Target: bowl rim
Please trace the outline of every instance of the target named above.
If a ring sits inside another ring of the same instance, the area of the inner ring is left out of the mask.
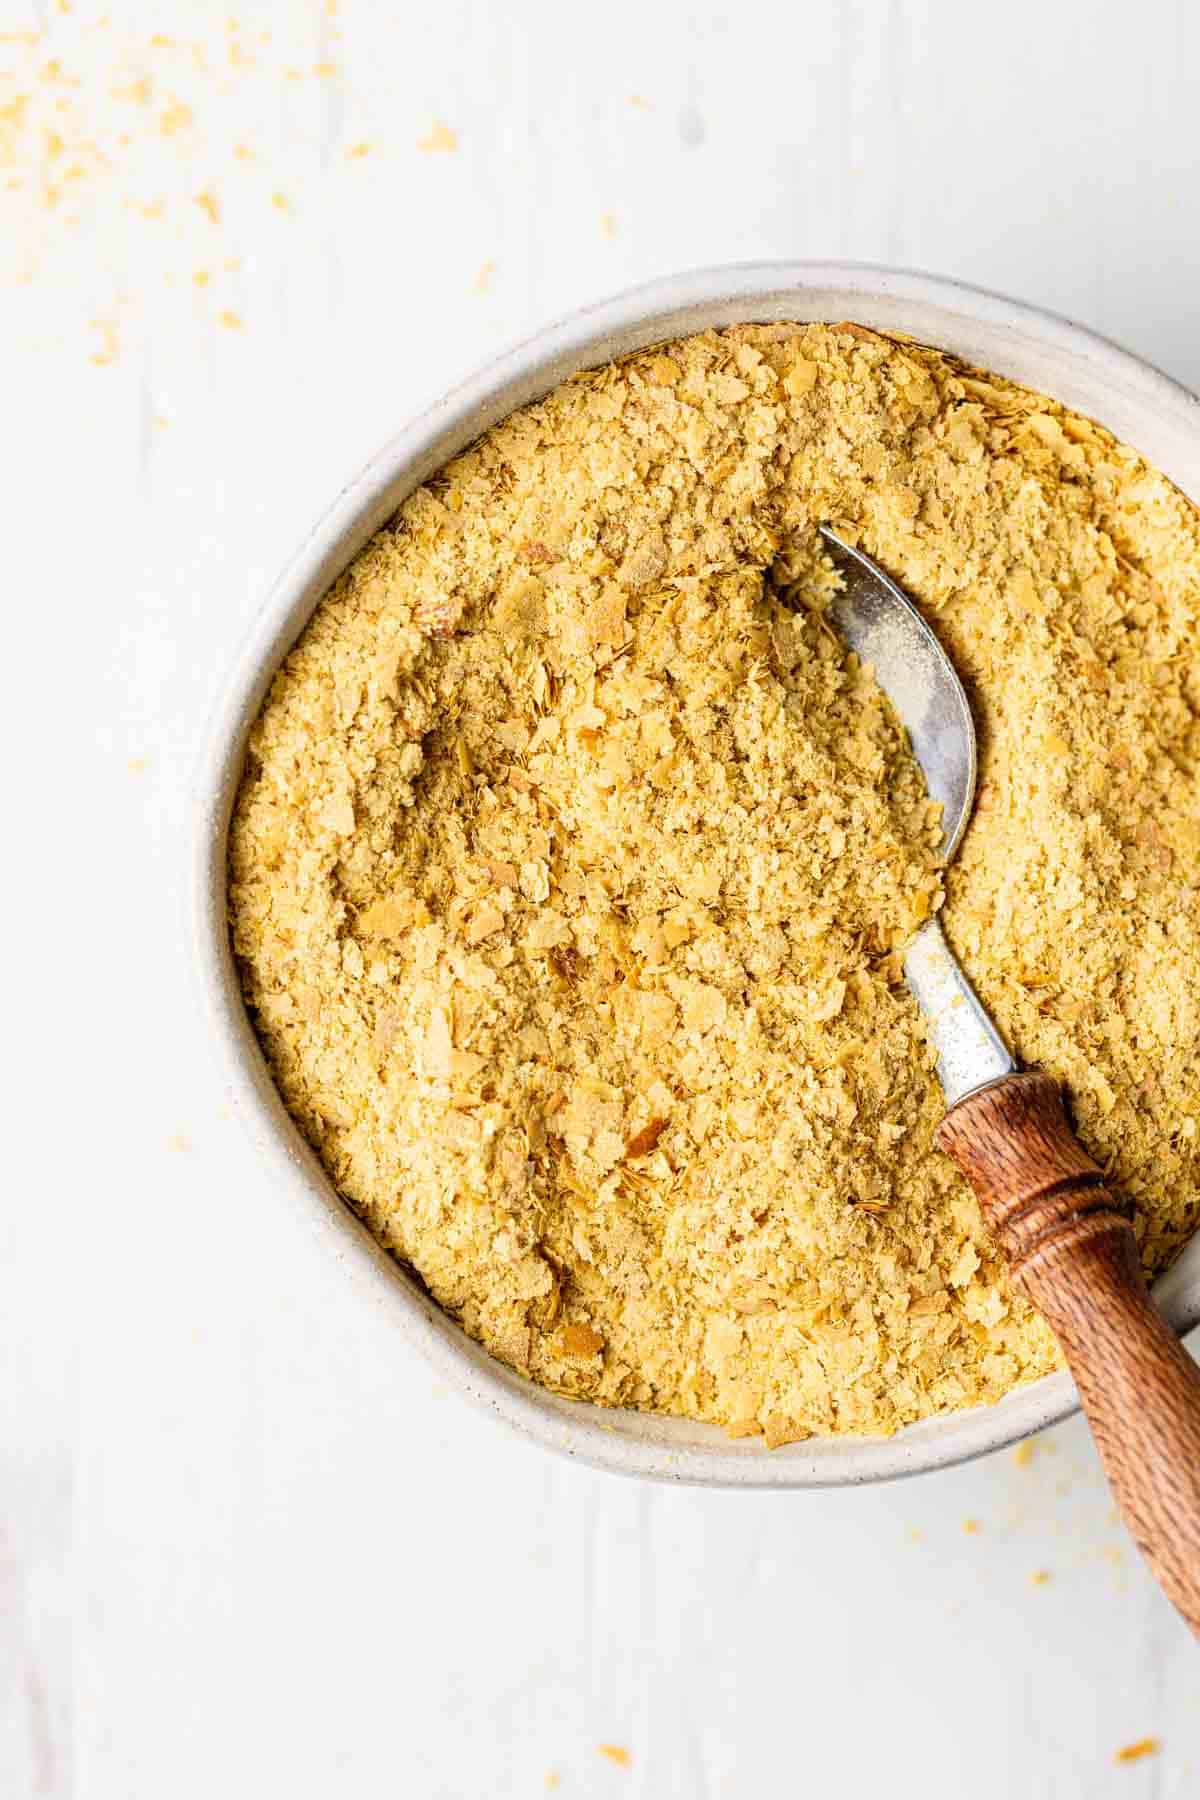
[[[330,585],[407,494],[492,425],[576,371],[690,331],[761,320],[847,318],[912,335],[1012,376],[1093,417],[1099,411],[1077,397],[1103,391],[1102,421],[1200,502],[1200,398],[1141,358],[1066,317],[959,280],[869,263],[800,260],[719,265],[662,277],[570,313],[531,334],[463,380],[385,443],[334,499],[277,576],[247,633],[209,723],[194,783],[191,897],[195,973],[229,1097],[274,1177],[308,1199],[296,1212],[345,1266],[358,1292],[384,1307],[443,1378],[472,1402],[531,1440],[595,1468],[664,1481],[719,1487],[789,1488],[855,1485],[945,1468],[1003,1447],[1066,1418],[1079,1406],[1072,1381],[1061,1371],[1016,1389],[994,1405],[940,1415],[883,1438],[828,1436],[766,1452],[759,1440],[731,1440],[715,1426],[605,1408],[553,1395],[495,1360],[440,1310],[416,1280],[382,1249],[340,1198],[282,1104],[245,1011],[229,941],[226,900],[226,836],[250,728],[276,670]],[[1200,1239],[1156,1283],[1155,1296],[1174,1329],[1185,1331],[1200,1321]],[[1052,384],[1030,378],[1041,368],[1056,374]]]

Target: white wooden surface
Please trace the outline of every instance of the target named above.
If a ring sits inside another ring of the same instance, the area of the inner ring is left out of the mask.
[[[28,92],[25,114],[0,118],[0,362],[4,455],[6,1152],[11,1166],[0,1243],[0,1795],[105,1799],[534,1796],[557,1770],[563,1795],[641,1798],[805,1794],[1179,1800],[1200,1782],[1196,1653],[1114,1523],[1085,1431],[1064,1427],[1023,1467],[1010,1454],[901,1487],[788,1498],[639,1488],[544,1459],[442,1394],[269,1186],[223,1105],[190,984],[184,906],[189,779],[206,712],[268,579],[339,483],[402,420],[502,343],[573,304],[682,265],[803,254],[887,260],[960,274],[1070,311],[1200,384],[1196,196],[1200,29],[1189,1],[809,0],[609,5],[234,1],[224,4],[2,0],[0,107]],[[455,151],[418,150],[437,118],[459,135]],[[1152,1734],[1159,1754],[1118,1766],[1115,1751]]]

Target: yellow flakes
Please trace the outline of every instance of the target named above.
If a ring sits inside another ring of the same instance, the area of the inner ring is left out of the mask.
[[[684,1029],[703,1033],[714,1030],[724,1022],[727,1006],[724,994],[719,988],[700,982],[692,981],[682,985],[680,1000]]]
[[[1157,1754],[1161,1749],[1161,1741],[1157,1738],[1148,1736],[1124,1746],[1115,1753],[1114,1761],[1119,1764],[1132,1764]]]
[[[347,1200],[386,1246],[401,1245],[431,1294],[486,1349],[560,1394],[706,1421],[779,1450],[833,1432],[881,1434],[958,1407],[987,1404],[1057,1366],[1053,1337],[1008,1280],[961,1178],[932,1142],[943,1108],[928,1034],[902,979],[904,944],[937,911],[1001,1032],[1066,1085],[1083,1139],[1136,1206],[1146,1272],[1163,1266],[1192,1225],[1200,1115],[1200,837],[1194,679],[1200,648],[1200,518],[1170,483],[1102,431],[998,377],[860,326],[782,323],[700,333],[579,374],[485,433],[407,499],[330,590],[279,670],[258,720],[230,835],[230,922],[247,998],[280,1089]],[[829,604],[839,578],[815,527],[827,518],[851,535],[911,592],[972,684],[982,763],[978,803],[952,869],[939,869],[935,812],[894,711],[833,630]]]
[[[327,795],[317,808],[317,816],[321,824],[330,832],[344,836],[352,832],[355,825],[355,814],[352,799],[345,790],[338,790]]]
[[[625,1146],[625,1157],[631,1159],[639,1158],[649,1154],[655,1149],[668,1123],[665,1117],[651,1120],[634,1135]]]
[[[219,200],[211,189],[206,189],[194,196],[194,202],[206,215],[213,224],[219,223],[221,214]]]
[[[629,1768],[632,1763],[632,1756],[628,1749],[619,1745],[608,1743],[601,1743],[597,1747],[600,1754],[613,1763],[622,1768]]]
[[[503,928],[505,921],[504,913],[496,906],[488,902],[483,902],[476,911],[465,933],[466,941],[472,945],[478,944],[491,935]]]
[[[162,135],[171,136],[191,125],[194,117],[191,107],[173,98],[160,117],[159,128]]]
[[[400,937],[412,926],[427,917],[427,908],[412,895],[400,893],[381,898],[362,910],[357,919],[358,929],[367,937],[384,940]]]
[[[623,642],[627,599],[617,584],[608,584],[592,605],[587,615],[586,638],[590,648],[597,649],[606,646],[616,649]]]
[[[517,637],[533,638],[543,634],[547,628],[544,584],[532,574],[520,573],[513,576],[502,589],[492,615],[491,624],[493,629]]]
[[[604,1348],[604,1336],[586,1324],[565,1324],[559,1334],[559,1348],[564,1356],[589,1358],[595,1356]]]
[[[138,105],[148,105],[152,97],[152,84],[148,78],[141,77],[128,84],[113,88],[112,93],[114,98]],[[61,65],[56,61],[46,64],[45,76],[49,79],[53,79],[61,75]]]
[[[570,943],[572,936],[571,928],[565,919],[548,906],[536,916],[526,931],[523,942],[526,949],[533,956]]]
[[[338,1129],[348,1129],[354,1124],[354,1115],[351,1109],[338,1095],[325,1091],[317,1091],[312,1098],[312,1106],[325,1123]]]
[[[444,1008],[436,1008],[430,1015],[425,1032],[424,1045],[424,1072],[435,1079],[449,1077],[454,1048],[449,1017]]]
[[[824,994],[820,996],[812,1010],[812,1016],[817,1022],[824,1023],[836,1018],[842,1011],[847,991],[847,984],[838,977],[829,982]]]
[[[519,880],[521,891],[527,900],[537,903],[545,900],[549,897],[550,889],[548,867],[542,859],[535,859],[520,865]]]
[[[100,348],[91,353],[90,360],[94,365],[102,367],[112,365],[119,355],[120,343],[117,327],[115,321],[98,319],[92,322],[93,329],[99,332],[101,341]]]
[[[667,565],[667,555],[661,531],[654,531],[641,540],[627,553],[622,562],[619,579],[626,588],[639,589],[649,584],[662,575]],[[621,600],[622,618],[622,624],[624,601]]]
[[[416,147],[425,153],[445,153],[454,152],[458,146],[458,134],[441,119],[435,119],[428,133],[417,140]]]
[[[812,1429],[803,1422],[782,1414],[770,1413],[763,1422],[762,1435],[767,1448],[772,1450],[780,1448],[792,1443],[804,1441],[813,1435]]]
[[[816,384],[819,372],[818,364],[800,356],[790,365],[784,378],[784,385],[788,393],[795,398],[802,398],[811,392]]]

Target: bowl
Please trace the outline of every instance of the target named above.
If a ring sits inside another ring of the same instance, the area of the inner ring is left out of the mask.
[[[249,731],[274,673],[330,585],[409,493],[489,427],[578,371],[672,337],[744,322],[851,320],[918,339],[1005,375],[1105,424],[1200,502],[1200,400],[1138,358],[1078,325],[1036,308],[955,281],[881,267],[841,263],[796,262],[739,265],[695,271],[659,280],[588,308],[543,329],[459,386],[387,444],[332,504],[274,585],[238,659],[214,720],[198,780],[194,922],[200,977],[232,1100],[266,1159],[267,1178],[281,1183],[338,1257],[357,1290],[388,1307],[401,1331],[455,1389],[533,1441],[590,1465],[630,1475],[721,1487],[788,1488],[867,1483],[941,1468],[1004,1446],[1066,1417],[1078,1405],[1070,1377],[1059,1372],[1016,1390],[992,1406],[946,1414],[883,1438],[829,1437],[768,1451],[757,1440],[730,1440],[717,1427],[572,1401],[545,1391],[492,1358],[445,1315],[345,1206],[282,1105],[243,1005],[226,922],[226,837]],[[1156,1298],[1175,1330],[1200,1322],[1200,1235],[1156,1285]]]

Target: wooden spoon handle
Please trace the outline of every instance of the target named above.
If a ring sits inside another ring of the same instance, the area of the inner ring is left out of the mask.
[[[948,1112],[937,1131],[937,1142],[956,1161],[978,1195],[986,1221],[1007,1257],[1015,1283],[1048,1319],[1072,1373],[1115,1497],[1135,1540],[1168,1596],[1195,1633],[1200,1634],[1200,1371],[1156,1310],[1145,1286],[1127,1210],[1107,1192],[1100,1172],[1068,1124],[1057,1082],[1042,1073],[1009,1075],[963,1099]]]

